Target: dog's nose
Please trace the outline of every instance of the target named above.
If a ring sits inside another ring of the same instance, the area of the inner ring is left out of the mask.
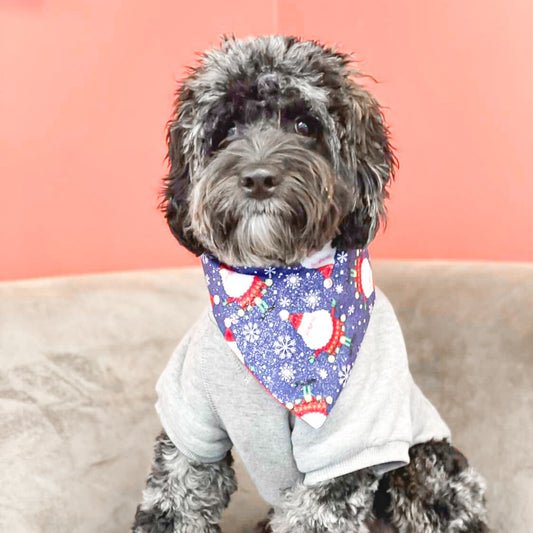
[[[248,197],[256,199],[265,199],[270,197],[281,180],[279,176],[275,175],[271,170],[264,168],[258,168],[246,171],[242,173],[240,180],[240,184]]]

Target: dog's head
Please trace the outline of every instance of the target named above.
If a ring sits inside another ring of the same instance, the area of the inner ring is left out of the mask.
[[[339,248],[363,247],[371,241],[385,215],[384,201],[388,197],[387,186],[394,173],[395,161],[388,139],[388,132],[378,103],[353,77],[348,56],[313,42],[278,36],[244,40],[224,39],[221,48],[208,52],[179,88],[167,138],[170,172],[165,181],[163,208],[172,231],[181,244],[196,254],[209,251],[221,261],[231,265],[261,266],[294,264],[331,241]]]

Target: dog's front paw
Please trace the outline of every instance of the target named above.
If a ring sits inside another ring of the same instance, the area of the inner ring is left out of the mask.
[[[222,512],[227,505],[231,495],[236,489],[231,455],[218,462],[205,464],[191,461],[179,451],[164,432],[156,440],[155,455],[151,473],[147,481],[142,503],[138,506],[131,533],[216,533],[220,532],[219,522]]]
[[[314,485],[308,486],[301,484],[290,490],[286,494],[282,505],[273,515],[270,523],[273,533],[371,533],[368,525],[373,519],[372,507],[374,496],[378,486],[378,479],[371,469],[365,469]]]
[[[132,528],[132,533],[220,533],[220,527],[205,520],[198,516],[189,518],[181,516],[172,509],[165,511],[159,508],[152,508],[147,510],[143,510],[141,504],[137,509],[134,524]]]
[[[380,489],[381,497],[385,494],[388,504],[385,513],[392,524],[396,526],[400,532],[409,531],[443,531],[457,533],[488,533],[485,493],[486,487],[484,479],[470,466],[462,453],[445,441],[431,442],[415,445],[409,451],[410,463],[404,467],[385,474]]]

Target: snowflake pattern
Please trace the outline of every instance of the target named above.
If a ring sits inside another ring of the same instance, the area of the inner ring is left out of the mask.
[[[296,345],[296,341],[288,335],[281,335],[276,340],[273,345],[275,354],[279,356],[280,359],[284,359],[289,358],[295,353]]]
[[[348,315],[352,315],[355,311],[355,307],[354,305],[350,305],[347,312],[348,312]]]
[[[227,327],[231,327],[233,325],[237,324],[239,317],[236,313],[234,313],[225,318],[225,324]]]
[[[348,259],[348,255],[345,251],[341,251],[337,256],[337,260],[342,264],[346,262]]]
[[[351,365],[342,365],[341,368],[338,373],[339,382],[341,386],[345,385],[348,379],[351,369]]]
[[[247,322],[243,328],[243,334],[245,338],[247,341],[252,343],[256,341],[259,337],[259,331],[258,327],[255,323],[251,322]]]
[[[321,297],[320,299],[320,294],[318,290],[310,290],[304,298],[304,300],[305,304],[313,309],[315,309],[320,303]]]
[[[265,275],[267,275],[270,280],[274,274],[275,276],[276,272],[276,268],[274,267],[266,267],[264,271]]]
[[[279,371],[279,375],[281,379],[287,383],[289,383],[293,381],[295,374],[293,367],[288,364],[284,364],[280,369]]]
[[[341,285],[340,283],[335,286],[335,292],[338,294],[342,294],[344,292],[344,288],[342,284]]]
[[[296,273],[291,273],[289,274],[288,274],[285,280],[285,282],[286,286],[292,289],[294,289],[300,286],[301,280],[300,275]]]
[[[290,299],[286,296],[284,296],[280,298],[279,301],[280,306],[285,307],[289,306],[290,304]]]
[[[326,369],[323,368],[319,370],[319,375],[321,379],[326,379],[328,377],[328,373]]]

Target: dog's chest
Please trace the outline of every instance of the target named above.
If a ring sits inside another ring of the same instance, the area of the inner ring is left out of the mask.
[[[268,393],[245,368],[221,339],[217,356],[216,371],[206,378],[206,384],[215,409],[221,420],[228,435],[255,483],[262,497],[269,502],[277,501],[281,490],[292,486],[303,479],[303,475],[297,468],[293,454],[291,436],[294,416]]]

